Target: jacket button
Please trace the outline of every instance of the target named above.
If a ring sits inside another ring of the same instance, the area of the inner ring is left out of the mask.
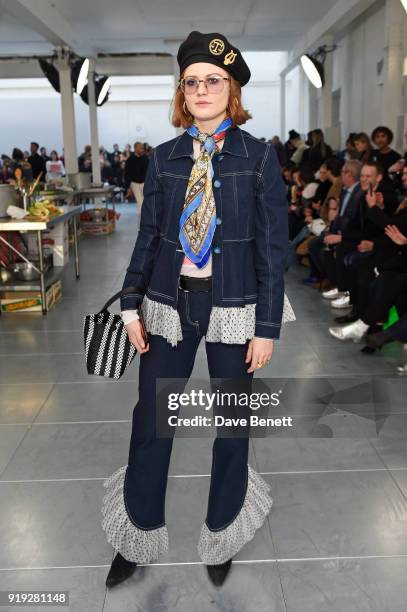
[[[222,223],[222,219],[218,217],[216,219],[216,224],[219,225]]]
[[[216,246],[213,248],[213,252],[217,254],[221,253],[221,251],[220,247]]]
[[[217,179],[217,180],[214,181],[214,185],[217,189],[218,188],[221,186],[221,181]]]

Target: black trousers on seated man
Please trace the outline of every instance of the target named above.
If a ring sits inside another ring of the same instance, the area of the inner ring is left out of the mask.
[[[390,308],[394,305],[397,309],[400,318],[407,313],[407,273],[402,273],[395,271],[387,271],[382,273],[370,284],[368,304],[365,312],[361,313],[361,318],[366,324],[373,325],[387,321]],[[405,325],[406,329],[406,342],[407,340],[407,319],[401,326]]]
[[[328,279],[334,285],[336,285],[336,267],[334,255],[336,249],[330,248],[328,251],[324,242],[323,243],[324,234],[322,234],[314,238],[308,243],[308,249],[311,265],[310,274],[321,279],[321,280]]]

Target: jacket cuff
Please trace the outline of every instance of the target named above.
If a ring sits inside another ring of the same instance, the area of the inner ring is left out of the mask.
[[[134,310],[138,308],[143,300],[144,296],[140,293],[135,292],[124,295],[120,297],[120,307],[121,311],[128,310]]]
[[[256,321],[255,326],[255,337],[261,337],[271,339],[279,339],[280,335],[281,325],[276,324],[268,322],[260,322]]]

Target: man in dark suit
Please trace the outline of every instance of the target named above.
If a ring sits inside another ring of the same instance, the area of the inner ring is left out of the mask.
[[[340,195],[338,215],[331,225],[329,231],[312,240],[309,245],[309,253],[312,260],[319,272],[322,278],[328,278],[334,287],[328,291],[323,292],[323,298],[334,300],[340,296],[337,286],[336,257],[337,246],[341,244],[342,240],[342,235],[348,226],[359,212],[359,208],[363,195],[359,181],[362,165],[360,161],[356,160],[349,160],[342,167],[341,174],[343,187]]]
[[[397,195],[390,183],[383,178],[384,172],[375,161],[364,164],[361,172],[360,183],[363,197],[358,208],[358,212],[343,229],[341,243],[336,250],[336,266],[339,296],[331,303],[336,308],[345,308],[352,305],[352,293],[357,282],[358,268],[370,268],[370,261],[375,251],[375,244],[378,240],[377,247],[381,240],[383,231],[371,218],[366,200],[367,195],[371,190],[379,206],[389,215],[393,215],[398,205]],[[336,323],[348,323],[357,320],[358,314],[355,308],[348,314],[335,318]]]
[[[42,179],[45,180],[46,166],[46,161],[38,152],[39,148],[39,144],[35,142],[30,142],[30,148],[31,154],[28,160],[32,168],[33,178],[36,179],[38,175],[43,172]]]

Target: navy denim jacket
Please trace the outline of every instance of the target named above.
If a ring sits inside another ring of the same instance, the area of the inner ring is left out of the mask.
[[[288,220],[286,192],[278,159],[273,146],[257,139],[244,130],[237,127],[228,130],[221,151],[213,156],[213,187],[216,206],[216,228],[212,243],[212,305],[220,307],[243,307],[256,302],[256,316],[255,335],[268,338],[279,338],[284,300],[284,270],[288,239]],[[193,164],[193,139],[186,131],[181,135],[154,148],[144,184],[144,200],[141,210],[140,228],[122,288],[137,287],[134,292],[121,297],[121,310],[138,308],[145,294],[148,298],[176,308],[178,303],[178,282],[184,255],[179,238],[179,220],[183,207],[188,181]]]

